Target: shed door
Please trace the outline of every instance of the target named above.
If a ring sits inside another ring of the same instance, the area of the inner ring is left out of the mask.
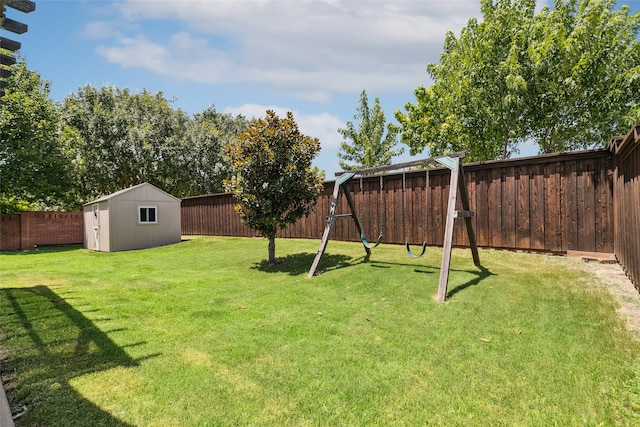
[[[93,250],[99,250],[100,230],[100,211],[99,204],[93,204],[92,207],[92,218],[93,240]]]

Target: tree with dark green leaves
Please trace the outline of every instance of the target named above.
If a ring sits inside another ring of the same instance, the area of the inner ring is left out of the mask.
[[[360,120],[357,131],[352,121],[346,122],[346,128],[337,129],[345,140],[341,144],[341,148],[338,154],[340,167],[344,170],[380,166],[390,164],[393,157],[400,155],[404,152],[403,148],[393,150],[398,142],[397,137],[399,130],[390,123],[386,125],[386,117],[380,105],[379,98],[375,98],[373,109],[369,109],[367,93],[364,89],[360,96],[360,104],[357,108],[357,112],[354,116],[354,120]]]
[[[193,188],[190,195],[211,194],[224,191],[223,181],[230,177],[231,169],[222,152],[222,147],[231,144],[237,139],[238,135],[248,127],[249,121],[241,115],[234,116],[217,112],[214,105],[195,115],[188,125],[185,137],[189,150],[189,156],[185,166],[190,174]]]
[[[508,158],[524,140],[536,142],[541,153],[587,148],[606,144],[611,136],[627,129],[640,117],[640,44],[637,37],[640,26],[640,12],[632,16],[627,6],[616,9],[615,0],[555,0],[553,9],[546,7],[539,13],[535,14],[535,0],[481,0],[482,21],[472,17],[458,37],[448,32],[439,64],[429,64],[427,70],[434,83],[428,88],[420,86],[415,90],[416,104],[405,104],[405,112],[397,111],[395,115],[402,128],[401,140],[410,146],[412,155],[428,146],[432,155],[465,150],[469,161]]]
[[[12,74],[7,79],[6,93],[0,101],[0,209],[2,213],[17,212],[21,210],[41,210],[75,208],[72,188],[76,178],[74,174],[74,141],[73,132],[61,124],[56,106],[49,98],[50,83],[45,80],[35,71],[29,70],[24,60],[12,66]]]
[[[185,160],[189,155],[189,146],[184,142],[190,117],[181,110],[173,110],[170,101],[160,92],[153,94],[145,90],[139,93],[132,93],[128,90],[110,86],[98,88],[86,86],[65,98],[62,108],[62,117],[66,124],[74,129],[81,141],[76,157],[81,159],[80,182],[80,192],[84,201],[144,182],[148,182],[178,197],[193,195],[194,188]]]
[[[267,110],[265,118],[255,120],[237,139],[224,146],[225,157],[233,169],[232,177],[224,182],[226,190],[233,195],[237,203],[235,208],[245,224],[261,233],[268,241],[268,261],[271,265],[275,263],[275,239],[277,231],[285,228],[302,217],[308,215],[317,202],[317,198],[323,187],[321,177],[317,170],[311,167],[312,160],[320,151],[319,139],[304,135],[300,132],[291,112],[284,118],[280,118],[273,111]]]

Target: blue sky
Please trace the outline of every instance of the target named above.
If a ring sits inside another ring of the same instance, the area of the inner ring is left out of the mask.
[[[8,36],[23,43],[21,51],[29,66],[51,82],[51,97],[58,102],[83,85],[115,85],[133,90],[161,91],[169,98],[175,98],[174,106],[194,115],[214,104],[218,111],[260,117],[268,107],[281,114],[291,110],[302,132],[320,139],[322,150],[314,164],[326,171],[329,180],[339,168],[337,155],[341,139],[337,130],[355,115],[361,90],[366,89],[371,107],[375,96],[379,98],[388,121],[394,121],[393,113],[407,102],[416,102],[412,91],[418,86],[431,84],[425,71],[427,63],[438,61],[446,32],[450,30],[457,34],[471,16],[480,17],[479,0],[388,1],[316,0],[207,0],[35,0],[37,7],[30,15],[7,8],[7,16],[30,25],[27,34]],[[630,4],[635,11],[640,10],[640,0],[627,0],[619,4]],[[520,155],[534,155],[536,151],[524,146]],[[393,162],[408,160],[406,155]]]

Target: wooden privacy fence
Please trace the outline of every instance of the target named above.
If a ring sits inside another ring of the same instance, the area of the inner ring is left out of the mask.
[[[466,164],[464,169],[478,246],[533,251],[562,252],[569,250],[612,253],[614,248],[613,187],[614,160],[609,149],[587,151],[490,162]],[[405,171],[406,191],[402,187],[403,173],[391,173],[383,176],[382,189],[377,175],[348,183],[346,190],[351,192],[368,240],[375,241],[381,230],[384,243],[404,244],[406,239],[413,244],[421,244],[425,238],[428,245],[443,245],[450,170],[443,168],[429,170],[429,187],[425,193],[426,171]],[[241,223],[233,208],[234,200],[228,193],[182,199],[182,234],[205,235],[252,236],[257,235]],[[326,182],[313,213],[280,233],[279,237],[320,239],[326,224],[334,183]],[[359,241],[360,237],[352,220],[340,220],[333,226],[330,238],[334,240]],[[453,245],[467,247],[468,241],[462,222],[455,225]],[[337,214],[349,212],[344,196],[337,207]]]
[[[257,233],[242,223],[239,216],[235,213],[234,208],[235,202],[232,194],[217,194],[215,195],[210,195],[190,197],[182,199],[181,204],[181,229],[183,235],[211,235],[248,237],[257,236]]]
[[[615,253],[618,260],[634,283],[635,287],[640,290],[640,122],[637,122],[627,135],[611,138],[610,149],[615,155],[615,172],[614,176],[615,188],[614,201],[615,237]]]

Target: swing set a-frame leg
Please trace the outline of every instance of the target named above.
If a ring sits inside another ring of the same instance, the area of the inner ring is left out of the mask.
[[[335,182],[329,214],[327,218],[327,221],[320,245],[308,274],[308,278],[312,278],[315,274],[317,268],[328,243],[330,231],[336,217],[336,210],[342,185],[343,185],[350,181],[354,174],[352,173],[345,173]],[[354,202],[350,194],[345,190],[345,194],[351,213],[351,217],[354,219],[359,235],[362,235],[362,228],[357,215]],[[366,247],[363,242],[363,246],[368,256],[371,252],[370,249]]]
[[[437,299],[438,302],[444,302],[446,298],[451,257],[453,236],[454,222],[456,218],[464,217],[468,236],[475,266],[480,266],[479,255],[471,218],[473,214],[470,210],[469,200],[463,171],[461,161],[458,160],[458,167],[450,168],[451,172],[447,213],[443,246],[443,250]],[[460,191],[463,211],[456,211],[457,194]]]
[[[359,237],[363,235],[363,228],[360,222],[356,211],[355,204],[354,200],[349,192],[345,191],[344,193],[347,200],[348,205],[351,211],[353,220],[354,220]],[[362,241],[363,247],[367,255],[371,255],[371,249],[366,245],[366,240]]]
[[[335,219],[336,209],[341,187],[340,183],[336,180],[332,197],[329,214],[327,220],[320,245],[308,274],[308,279],[313,277],[326,248],[329,238],[330,231],[332,226]]]

